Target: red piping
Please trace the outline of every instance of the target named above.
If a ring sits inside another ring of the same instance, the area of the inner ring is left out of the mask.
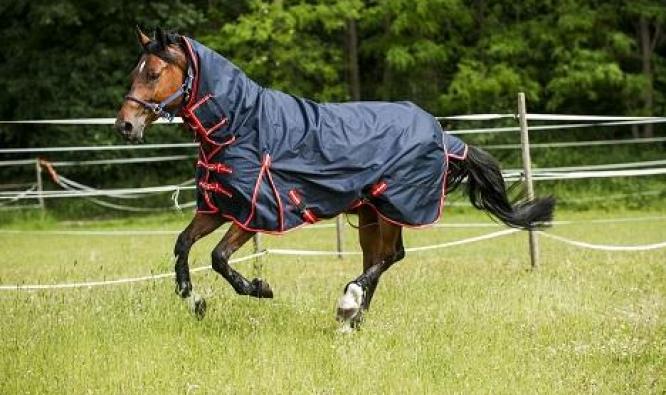
[[[251,209],[250,214],[246,220],[242,225],[247,226],[253,218],[255,214],[255,209],[258,192],[260,185],[269,163],[270,163],[270,156],[267,154],[265,154],[255,186],[253,193],[251,204]]]
[[[278,191],[273,181],[271,173],[269,168],[267,168],[267,172],[266,173],[268,176],[269,181],[271,185],[271,187],[276,198],[278,205],[278,213],[280,224],[280,231],[284,231],[284,219],[283,208],[280,196]]]

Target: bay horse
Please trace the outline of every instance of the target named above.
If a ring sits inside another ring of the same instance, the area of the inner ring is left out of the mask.
[[[446,133],[433,116],[409,102],[318,103],[259,86],[224,57],[192,39],[158,29],[153,39],[137,28],[137,37],[143,51],[132,73],[131,89],[123,101],[114,127],[128,142],[142,142],[145,128],[161,117],[170,119],[179,114],[200,143],[196,170],[197,192],[197,212],[191,222],[178,237],[174,247],[176,294],[189,301],[194,315],[202,320],[206,311],[206,301],[193,290],[188,264],[188,254],[194,243],[229,221],[231,226],[212,252],[212,268],[230,284],[237,294],[261,298],[273,298],[273,291],[267,282],[258,278],[249,280],[229,265],[229,258],[257,232],[277,234],[344,213],[356,213],[359,218],[359,234],[364,272],[345,286],[337,307],[337,319],[349,328],[356,327],[369,307],[381,275],[405,256],[402,235],[402,227],[427,225],[439,220],[444,196],[466,180],[465,189],[473,206],[486,212],[510,227],[532,229],[548,225],[554,211],[555,199],[550,197],[519,201],[509,199],[497,160],[487,153]]]

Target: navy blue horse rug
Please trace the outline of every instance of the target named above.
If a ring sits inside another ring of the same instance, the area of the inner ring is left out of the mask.
[[[417,226],[429,224],[438,220],[446,187],[446,177],[449,161],[464,159],[468,147],[460,140],[445,133],[435,118],[412,103],[365,102],[341,104],[322,104],[262,87],[253,81],[228,60],[194,40],[183,38],[194,77],[190,98],[180,113],[184,120],[202,142],[196,171],[198,211],[206,213],[218,213],[246,230],[281,233],[304,224],[331,217],[364,204],[370,205],[386,220],[402,225]]]

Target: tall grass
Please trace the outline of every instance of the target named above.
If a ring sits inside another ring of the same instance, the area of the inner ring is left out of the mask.
[[[211,271],[194,275],[195,287],[209,300],[209,313],[203,321],[196,321],[174,294],[172,280],[102,288],[50,291],[0,293],[0,393],[444,393],[665,393],[666,382],[666,250],[638,253],[591,252],[542,239],[542,269],[530,272],[525,234],[516,234],[505,238],[428,253],[412,254],[384,275],[363,328],[350,335],[338,334],[333,308],[344,284],[357,275],[361,264],[355,259],[268,256],[260,262],[241,263],[237,268],[249,276],[260,275],[269,281],[277,294],[275,300],[257,300],[236,296],[225,282]],[[129,276],[171,271],[170,253],[175,236],[123,236],[115,237],[0,234],[0,283],[50,283]],[[666,228],[663,221],[609,225],[587,224],[555,228],[552,232],[576,239],[609,244],[640,244],[666,240]],[[297,231],[284,237],[264,237],[266,246],[329,249],[334,245],[333,229]],[[407,245],[415,246],[479,235],[489,229],[435,229],[407,232]],[[76,228],[145,228],[180,229],[186,218],[154,217],[136,223],[118,222],[85,224]],[[195,245],[191,266],[208,266],[210,250],[219,237],[219,233]],[[559,219],[591,217],[602,215],[561,213]],[[445,221],[480,220],[453,214]],[[356,248],[352,232],[347,233],[346,248]]]

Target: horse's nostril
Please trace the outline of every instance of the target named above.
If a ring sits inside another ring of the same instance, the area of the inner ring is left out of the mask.
[[[133,128],[133,127],[132,123],[128,122],[124,122],[123,129],[124,132],[127,133],[131,132]]]

